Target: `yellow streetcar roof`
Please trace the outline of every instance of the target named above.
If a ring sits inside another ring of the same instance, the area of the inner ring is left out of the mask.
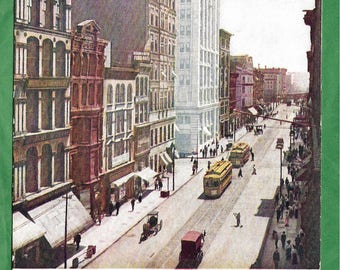
[[[230,161],[226,160],[222,161],[217,161],[212,165],[210,169],[207,170],[205,175],[208,175],[209,177],[216,178],[214,177],[219,178],[221,173],[226,169],[228,169],[228,167],[232,168],[232,163]]]

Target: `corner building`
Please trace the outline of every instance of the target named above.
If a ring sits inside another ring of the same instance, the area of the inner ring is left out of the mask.
[[[176,143],[178,151],[181,156],[189,155],[202,149],[202,146],[218,137],[219,125],[219,15],[219,0],[196,0],[194,1],[188,0],[177,1],[177,39],[176,62],[176,83],[175,96],[176,112],[177,118],[176,123],[179,129],[176,134]]]

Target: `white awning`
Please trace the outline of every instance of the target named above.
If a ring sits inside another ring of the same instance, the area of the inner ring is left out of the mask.
[[[21,248],[45,235],[46,231],[42,226],[36,224],[28,219],[22,214],[20,212],[17,212],[13,213],[13,248],[12,246],[13,251],[15,251]]]
[[[247,109],[251,112],[252,115],[257,115],[258,114],[257,110],[253,107],[251,107]]]
[[[62,244],[64,240],[65,220],[66,199],[63,195],[58,198],[44,204],[28,212],[29,214],[35,222],[37,224],[46,229],[45,237],[51,246],[53,248]],[[73,193],[74,192],[69,192],[68,206],[67,225],[67,237],[72,236],[88,227],[93,223],[92,219],[87,211],[81,203]]]
[[[172,158],[166,153],[168,152],[164,152],[163,155],[167,162],[170,164],[172,163]]]
[[[164,153],[161,153],[159,156],[161,160],[164,164],[165,165],[166,165],[167,167],[168,163],[164,156]]]
[[[135,173],[133,172],[120,178],[112,182],[111,183],[111,187],[117,186],[118,187],[124,184],[130,180],[131,178],[135,176]]]
[[[209,135],[207,136],[212,136],[211,132],[209,131],[207,127],[203,127],[203,130],[204,134]]]
[[[181,131],[180,130],[179,127],[175,124],[174,123],[174,127],[177,132]]]
[[[141,171],[136,172],[135,175],[136,175],[145,180],[149,182],[157,175],[159,174],[151,169],[152,168],[147,167],[145,168]]]
[[[175,150],[175,156],[178,160],[180,158],[179,154],[177,150]]]

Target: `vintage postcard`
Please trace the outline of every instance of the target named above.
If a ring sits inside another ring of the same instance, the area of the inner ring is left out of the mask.
[[[19,0],[13,2],[13,55],[12,170],[11,265],[13,269],[62,268],[135,268],[310,269],[320,269],[321,260],[321,38],[322,0]]]

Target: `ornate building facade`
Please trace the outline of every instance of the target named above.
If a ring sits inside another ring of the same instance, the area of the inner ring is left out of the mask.
[[[91,215],[94,218],[96,214],[102,211],[105,206],[105,200],[101,194],[104,187],[99,178],[103,172],[102,167],[102,151],[103,113],[103,95],[104,73],[104,63],[105,61],[104,52],[107,42],[98,37],[100,29],[96,22],[92,20],[88,20],[78,24],[72,35],[72,58],[71,105],[71,127],[70,166],[70,175],[74,183],[77,187],[77,194],[85,207],[90,209]]]
[[[220,102],[219,106],[220,110],[220,114],[219,125],[220,125],[219,132],[220,137],[224,137],[231,132],[230,128],[229,117],[229,104],[230,98],[229,100],[230,69],[230,42],[231,34],[224,30],[220,28],[219,37],[219,69],[220,73],[219,86],[219,98]]]

